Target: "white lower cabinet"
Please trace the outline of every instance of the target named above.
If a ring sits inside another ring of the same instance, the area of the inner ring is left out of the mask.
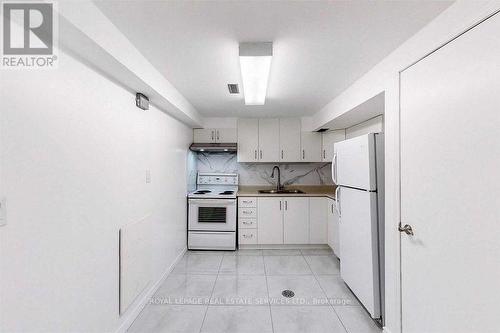
[[[287,197],[282,199],[283,203],[283,234],[284,244],[309,244],[309,198],[305,197]]]
[[[258,244],[257,223],[257,197],[239,197],[238,200],[238,240],[239,244]]]
[[[328,218],[328,244],[338,258],[340,259],[339,230],[339,218],[338,213],[336,209],[336,201],[332,199],[327,199],[328,205],[328,210],[327,214]]]
[[[239,244],[261,244],[265,245],[272,244],[329,244],[329,225],[330,221],[329,206],[330,201],[335,202],[325,197],[239,197],[238,202],[238,222]],[[337,236],[338,243],[338,232],[334,232]]]
[[[259,197],[257,201],[258,211],[258,230],[257,235],[259,244],[283,244],[283,202],[282,198],[268,197]]]
[[[257,234],[257,229],[239,229],[238,232],[239,244],[256,244],[258,243]]]
[[[327,235],[328,231],[327,220],[327,198],[321,197],[314,197],[310,199],[309,214],[309,243],[314,244],[327,244],[328,237]]]

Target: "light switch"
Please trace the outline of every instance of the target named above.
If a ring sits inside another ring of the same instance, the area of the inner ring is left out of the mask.
[[[0,226],[6,225],[7,224],[6,211],[6,198],[4,197],[2,198],[0,198]]]

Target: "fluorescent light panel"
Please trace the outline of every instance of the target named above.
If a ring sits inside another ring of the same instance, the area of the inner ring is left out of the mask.
[[[258,43],[240,43],[239,50],[241,71],[242,75],[244,96],[246,105],[264,105],[265,101],[273,51],[272,46],[272,42],[262,42]]]

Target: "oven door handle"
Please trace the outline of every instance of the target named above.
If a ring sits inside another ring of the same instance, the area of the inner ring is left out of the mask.
[[[235,205],[236,203],[236,199],[189,199],[189,203],[191,204],[195,204],[214,205],[219,205],[217,206],[224,205]]]

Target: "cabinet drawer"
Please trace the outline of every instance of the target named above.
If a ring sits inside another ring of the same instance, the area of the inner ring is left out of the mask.
[[[238,207],[256,207],[257,199],[256,197],[240,197],[238,200]]]
[[[239,244],[257,244],[257,229],[242,229],[238,231],[239,235]]]
[[[238,217],[240,218],[238,219],[251,218],[256,218],[257,216],[257,212],[256,208],[247,207],[249,208],[247,208],[243,207],[245,208],[239,208],[238,213],[239,213]]]
[[[238,224],[238,228],[243,229],[248,229],[257,228],[257,220],[255,219],[246,219],[240,218]]]

